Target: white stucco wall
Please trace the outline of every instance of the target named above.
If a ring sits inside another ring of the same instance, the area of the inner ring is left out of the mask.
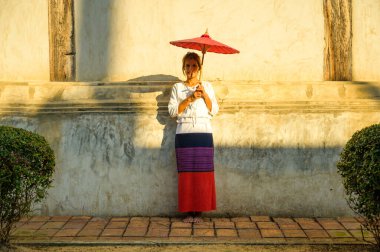
[[[205,64],[204,79],[213,80],[258,80],[267,81],[278,80],[289,81],[322,80],[324,39],[323,22],[323,0],[309,0],[306,5],[302,0],[277,1],[241,0],[211,1],[195,0],[190,4],[183,0],[164,0],[160,1],[146,0],[75,0],[75,12],[77,81],[93,80],[121,81],[144,77],[148,79],[162,79],[164,74],[168,77],[181,77],[180,60],[187,50],[169,45],[169,41],[201,36],[208,27],[211,37],[238,49],[242,52],[237,55],[222,55],[210,53],[206,55]],[[44,0],[18,0],[0,0],[0,80],[13,81],[49,80],[48,2]],[[352,0],[353,48],[353,79],[359,81],[375,81],[380,79],[380,42],[380,3],[376,0]]]
[[[11,0],[0,0],[0,80],[24,81],[25,80],[49,80],[49,48],[48,25],[48,1],[44,0],[19,0],[15,1]]]
[[[353,47],[353,80],[364,81],[380,80],[380,4],[380,0],[352,0],[352,11]]]
[[[190,2],[182,0],[177,1],[171,0],[158,1],[146,0],[127,0],[101,1],[79,0],[75,5],[78,78],[80,80],[126,80],[147,76],[162,74],[182,77],[181,69],[181,59],[187,50],[170,45],[169,41],[201,36],[208,27],[211,37],[242,51],[237,55],[222,55],[210,53],[206,55],[204,79],[245,80],[322,80],[323,46],[323,21],[322,0],[309,0],[306,5],[303,0],[276,1],[246,0],[209,1],[195,0]]]

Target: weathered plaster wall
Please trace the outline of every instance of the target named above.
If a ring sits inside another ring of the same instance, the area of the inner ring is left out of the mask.
[[[8,0],[0,0],[0,80],[22,81],[25,80],[49,80],[49,48],[48,25],[48,1],[44,0],[20,0],[16,1]]]
[[[353,32],[353,79],[358,80],[367,81],[380,80],[380,5],[380,1],[376,0],[352,0]]]
[[[94,80],[122,81],[144,77],[154,79],[159,75],[181,76],[180,61],[186,50],[169,45],[168,41],[199,36],[208,28],[211,36],[240,50],[241,54],[228,56],[210,53],[206,55],[204,78],[211,80],[249,80],[322,81],[324,40],[322,0],[309,0],[306,5],[302,0],[279,1],[275,0],[263,1],[239,0],[211,1],[195,0],[190,4],[183,0],[176,1],[124,0],[105,1],[95,0],[75,0],[75,15],[77,79],[81,81]],[[48,2],[43,0],[26,1],[0,0],[0,80],[14,81],[49,80]],[[380,56],[380,13],[379,0],[354,0],[352,4],[353,16],[353,80],[373,81],[379,80]]]
[[[100,83],[16,83],[2,83],[0,85],[0,124],[17,126],[37,132],[45,136],[54,149],[57,159],[54,187],[50,189],[48,199],[37,210],[42,214],[65,215],[172,215],[176,213],[177,196],[174,145],[175,121],[169,117],[166,109],[171,82]],[[214,82],[221,107],[220,113],[213,119],[215,146],[215,158],[218,211],[213,214],[262,214],[278,216],[335,216],[352,214],[345,202],[343,190],[335,165],[342,147],[355,131],[371,124],[379,123],[380,113],[380,83],[317,82]]]

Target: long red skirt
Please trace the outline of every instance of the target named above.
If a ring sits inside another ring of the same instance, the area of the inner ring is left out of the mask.
[[[214,159],[213,138],[211,133],[187,133],[183,134],[176,134],[175,142],[178,177],[178,208],[180,212],[201,212],[215,210],[216,208],[216,200],[213,157]]]
[[[216,209],[216,200],[215,185],[214,172],[212,171],[210,172],[182,172],[178,173],[178,207],[180,212],[198,212],[211,211]]]

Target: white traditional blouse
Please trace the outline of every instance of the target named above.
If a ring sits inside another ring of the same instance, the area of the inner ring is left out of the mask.
[[[194,125],[198,123],[204,123],[209,122],[212,117],[218,112],[219,108],[211,83],[202,80],[202,84],[212,103],[212,109],[213,110],[209,111],[205,102],[202,98],[197,99],[193,102],[180,114],[178,114],[178,107],[180,103],[193,93],[196,89],[196,87],[188,87],[182,82],[174,84],[171,94],[168,106],[169,113],[171,117],[177,117],[177,124],[187,123],[191,123]]]

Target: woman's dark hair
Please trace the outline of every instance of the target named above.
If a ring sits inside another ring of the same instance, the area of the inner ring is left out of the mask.
[[[182,70],[185,75],[185,61],[191,59],[195,60],[197,63],[199,70],[200,71],[202,67],[200,57],[197,53],[193,52],[189,52],[183,57],[182,62]]]

